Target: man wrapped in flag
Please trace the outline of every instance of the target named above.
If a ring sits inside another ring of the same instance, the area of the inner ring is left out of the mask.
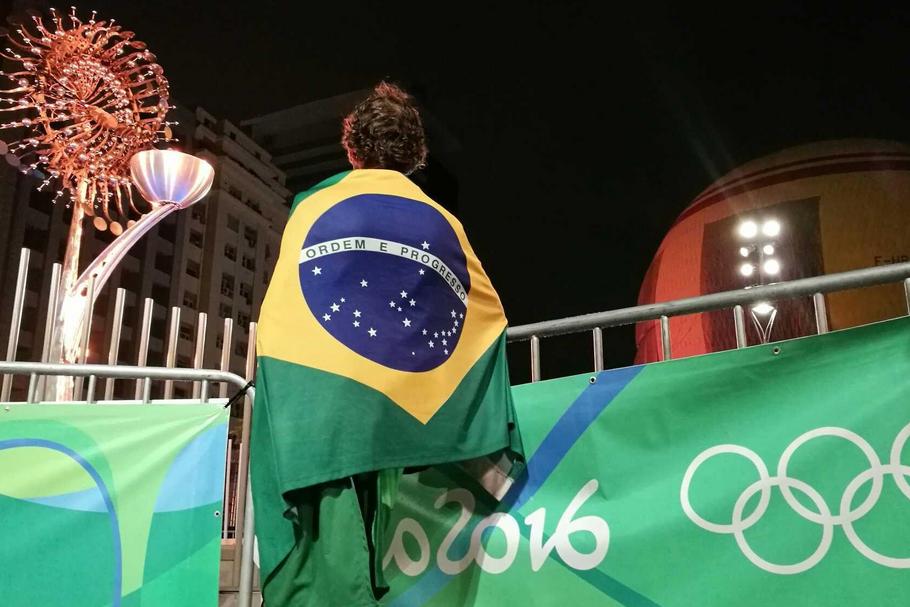
[[[267,607],[376,605],[387,589],[382,574],[385,520],[402,469],[502,455],[521,460],[521,444],[514,417],[505,353],[506,319],[497,295],[470,246],[460,223],[405,176],[423,165],[427,152],[420,116],[408,94],[384,82],[344,120],[343,142],[354,170],[331,177],[295,198],[283,237],[279,259],[260,313],[257,386],[251,452],[251,471],[263,590]]]

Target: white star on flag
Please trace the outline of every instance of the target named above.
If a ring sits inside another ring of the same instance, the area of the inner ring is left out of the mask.
[[[455,310],[452,310],[451,313],[452,318],[456,318],[456,314]]]
[[[409,302],[410,306],[412,306],[412,307],[416,305],[416,301],[413,299],[412,298]]]
[[[408,295],[406,291],[402,290],[400,294],[402,298],[406,298],[407,296]]]
[[[443,339],[441,343],[445,346],[446,344],[447,346],[447,340],[445,339]]]
[[[446,355],[450,354],[449,353],[449,352],[446,348],[444,351],[445,356]]]
[[[317,266],[315,266],[312,271],[314,275],[321,275],[321,268]]]
[[[360,283],[361,287],[366,287],[368,286],[368,282],[364,279],[362,279]]]
[[[434,348],[434,343],[433,341],[429,341],[428,344],[430,348]]]
[[[415,356],[416,355],[415,352],[412,351],[412,356]]]
[[[340,306],[338,304],[334,303],[331,306],[331,308],[333,312],[337,312],[340,310]]]
[[[459,325],[459,321],[457,320],[454,321],[454,326],[458,327],[457,326]]]
[[[452,331],[452,333],[455,333],[456,332],[456,328],[453,328]]]
[[[361,317],[361,313],[359,310],[355,310],[353,313],[353,315],[357,318]]]
[[[422,333],[423,335],[427,335],[427,330],[425,329],[423,329]]]
[[[429,248],[430,246],[428,242],[424,241],[423,242],[421,245],[424,250],[430,249]]]
[[[397,307],[397,311],[400,312],[402,311],[402,308],[401,307]]]
[[[391,308],[395,308],[396,306],[394,301],[390,301],[389,304],[389,305]]]
[[[464,318],[464,314],[462,313],[458,315],[460,316],[459,317],[463,319]]]
[[[373,328],[371,327],[368,331],[370,337],[375,337],[377,333],[377,331]]]
[[[331,318],[332,317],[328,314],[324,314],[323,317],[324,321],[328,322]]]
[[[410,327],[411,325],[411,321],[407,318],[406,318],[402,321],[405,327]]]
[[[347,300],[343,297],[341,298],[340,299],[341,303],[345,303],[346,301]]]
[[[425,270],[424,269],[420,269],[419,272],[420,275],[424,275],[425,274]]]
[[[438,332],[434,332],[434,337],[437,338],[439,337],[439,333]]]
[[[355,320],[354,322],[353,320],[353,325],[354,327],[358,327],[360,326],[360,322]]]

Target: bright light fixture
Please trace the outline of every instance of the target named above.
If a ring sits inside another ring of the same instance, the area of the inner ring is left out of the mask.
[[[775,259],[769,259],[764,262],[763,270],[767,274],[772,275],[777,275],[780,271],[780,263]]]
[[[743,276],[747,277],[752,275],[754,271],[754,265],[747,263],[746,264],[742,264],[740,268],[740,272]]]
[[[762,229],[763,234],[770,237],[777,236],[781,230],[781,226],[780,222],[774,219],[772,219],[764,222]]]
[[[746,220],[739,225],[738,231],[741,237],[746,238],[752,238],[756,236],[758,232],[758,227],[755,222],[750,220]]]
[[[739,250],[741,256],[744,257],[748,257],[750,252],[749,248],[745,247],[741,247]]]
[[[775,251],[775,250],[774,246],[770,244],[766,244],[763,248],[763,253],[766,255],[773,255]]]
[[[766,315],[770,313],[775,309],[772,305],[767,302],[762,302],[755,304],[751,309],[756,313],[760,315]]]

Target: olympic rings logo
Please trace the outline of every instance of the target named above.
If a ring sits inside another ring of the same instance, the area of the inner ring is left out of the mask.
[[[776,476],[770,476],[765,463],[754,451],[740,445],[728,444],[714,446],[702,452],[691,462],[683,478],[680,491],[682,509],[691,521],[711,533],[733,535],[739,548],[748,560],[763,570],[780,575],[790,575],[804,572],[814,567],[825,557],[832,543],[835,526],[840,526],[849,541],[858,552],[871,561],[885,567],[901,569],[910,568],[910,557],[895,557],[884,555],[872,549],[858,535],[852,524],[873,510],[881,495],[884,476],[890,474],[902,494],[910,500],[910,465],[901,464],[901,454],[910,434],[910,423],[897,434],[891,448],[889,463],[883,464],[869,443],[852,431],[837,427],[823,427],[806,432],[795,439],[784,451],[778,463]],[[841,438],[855,445],[868,458],[869,468],[852,479],[842,494],[838,512],[834,514],[818,491],[809,484],[788,475],[788,465],[795,451],[809,440],[825,436]],[[768,509],[772,487],[778,487],[788,506],[804,519],[822,526],[822,537],[816,550],[806,560],[793,564],[780,564],[769,562],[758,555],[747,542],[744,532],[760,520]],[[708,521],[698,514],[690,503],[689,493],[692,480],[699,467],[709,459],[722,454],[738,455],[750,460],[758,473],[759,479],[744,489],[734,503],[730,524]],[[855,508],[850,508],[858,490],[871,480],[872,486],[867,498]],[[814,503],[816,511],[807,508],[794,497],[793,490],[803,493]],[[744,516],[745,506],[756,493],[760,494],[758,504],[751,514]]]

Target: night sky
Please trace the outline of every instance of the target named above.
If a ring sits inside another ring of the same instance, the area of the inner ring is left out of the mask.
[[[617,10],[612,2],[554,3],[545,8],[525,3],[259,2],[235,3],[200,1],[118,2],[109,0],[86,3],[135,31],[159,57],[177,100],[238,122],[247,117],[368,86],[385,77],[406,84],[462,144],[456,163],[448,167],[458,179],[458,211],[474,246],[501,295],[512,325],[634,304],[646,267],[674,217],[712,180],[745,161],[796,144],[843,137],[873,137],[910,141],[910,8],[873,11],[870,3],[854,3],[854,12],[841,12],[830,2],[820,11],[755,3],[748,10],[728,3],[697,11],[684,3],[634,3],[642,8]],[[588,336],[543,342],[544,376],[583,371],[590,366]],[[607,365],[628,364],[634,352],[633,331],[620,329],[606,333]],[[527,378],[523,359],[515,368],[516,382]]]

